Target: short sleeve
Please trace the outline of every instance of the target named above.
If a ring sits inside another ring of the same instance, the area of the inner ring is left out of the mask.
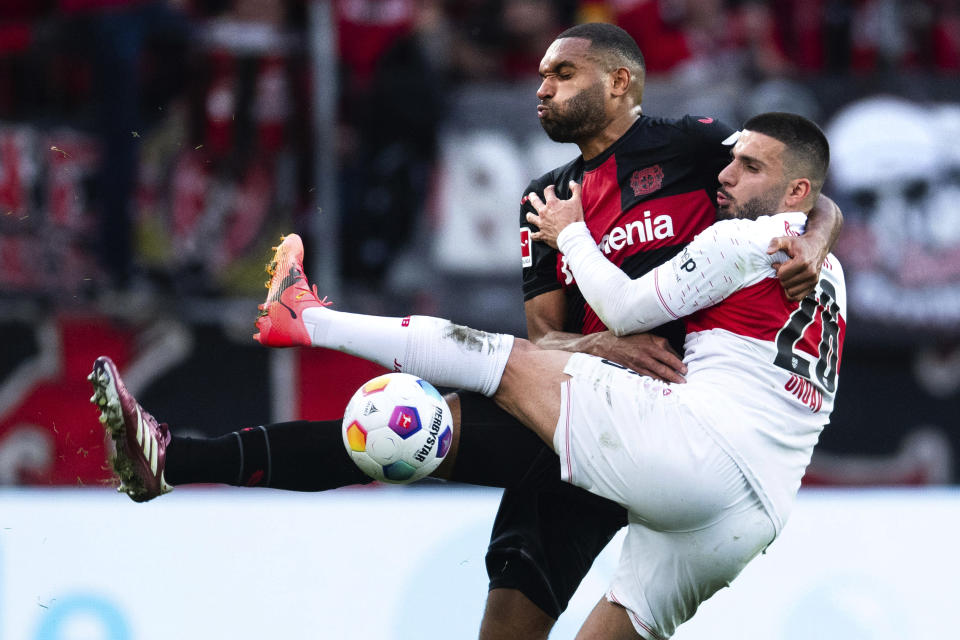
[[[520,215],[520,237],[521,263],[523,270],[523,292],[525,301],[547,292],[561,288],[557,274],[558,252],[545,243],[531,241],[530,233],[537,230],[536,226],[526,220],[526,213],[537,213],[529,201],[528,194],[533,191],[543,198],[543,187],[540,181],[535,180],[528,185],[521,198]]]
[[[684,128],[690,136],[691,150],[700,170],[705,172],[715,180],[720,172],[730,161],[732,147],[736,139],[737,130],[720,120],[707,116],[686,115],[682,121]]]

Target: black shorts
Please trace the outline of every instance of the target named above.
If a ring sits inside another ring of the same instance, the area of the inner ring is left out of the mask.
[[[494,523],[486,560],[490,588],[510,588],[519,590],[554,620],[562,613],[595,559],[618,530],[626,525],[626,511],[622,506],[560,480],[559,458],[552,450],[491,400],[477,394],[459,392],[465,426],[460,437],[475,437],[467,428],[491,435],[492,430],[510,429],[511,452],[500,451],[501,458],[514,458],[503,462],[519,472],[512,478],[506,475],[498,478],[506,488]],[[463,478],[476,483],[481,472],[475,471],[476,478]],[[503,437],[486,439],[504,441]]]

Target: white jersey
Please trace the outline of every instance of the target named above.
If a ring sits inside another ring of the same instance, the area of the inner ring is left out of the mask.
[[[686,317],[687,333],[684,361],[688,368],[687,384],[672,387],[712,436],[736,462],[766,508],[779,532],[788,516],[816,442],[832,411],[845,328],[846,298],[842,269],[834,256],[827,256],[816,291],[799,303],[788,301],[771,265],[788,259],[784,254],[767,255],[767,248],[772,237],[802,234],[806,220],[804,213],[790,212],[748,220],[722,220],[701,233],[675,258],[635,281],[604,259],[582,223],[570,225],[557,238],[585,298],[612,332],[621,335],[642,331],[677,317]]]

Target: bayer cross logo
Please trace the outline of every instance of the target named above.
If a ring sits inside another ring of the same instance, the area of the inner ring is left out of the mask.
[[[635,196],[645,195],[653,192],[661,188],[664,175],[660,165],[655,165],[643,169],[635,171],[631,177],[630,184]]]

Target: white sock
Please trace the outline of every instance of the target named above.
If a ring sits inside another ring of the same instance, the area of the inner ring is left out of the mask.
[[[413,374],[439,386],[450,386],[476,391],[491,397],[496,392],[514,341],[513,336],[479,331],[437,318],[425,316],[411,316],[404,318],[392,318],[349,313],[318,307],[303,311],[303,320],[314,346],[337,350],[375,362],[389,369]]]

